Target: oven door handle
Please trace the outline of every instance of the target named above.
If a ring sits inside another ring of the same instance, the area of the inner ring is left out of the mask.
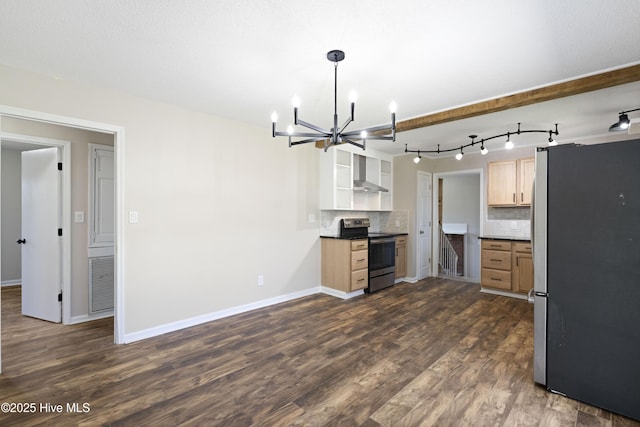
[[[393,238],[372,239],[370,239],[370,244],[378,244],[391,243],[395,243],[395,237],[391,237]]]

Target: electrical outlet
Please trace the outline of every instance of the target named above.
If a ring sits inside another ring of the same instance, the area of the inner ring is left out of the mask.
[[[510,227],[511,225],[511,230],[513,231],[517,230],[517,222],[515,221],[511,221]]]
[[[259,275],[258,278],[257,286],[262,287],[260,286],[264,286],[264,277],[263,275]]]

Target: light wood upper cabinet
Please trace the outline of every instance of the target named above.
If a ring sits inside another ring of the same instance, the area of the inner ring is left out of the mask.
[[[519,205],[531,205],[532,199],[533,182],[535,173],[535,158],[518,159],[518,171],[519,177],[518,181],[519,193]]]
[[[488,173],[487,202],[489,206],[529,206],[531,202],[532,188],[535,163],[534,158],[526,158],[526,159],[492,162],[488,164]]]

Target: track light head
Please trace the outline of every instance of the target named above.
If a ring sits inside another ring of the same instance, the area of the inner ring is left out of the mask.
[[[623,112],[619,114],[619,121],[613,124],[609,127],[609,131],[622,131],[626,130],[629,126],[630,121],[627,114]]]

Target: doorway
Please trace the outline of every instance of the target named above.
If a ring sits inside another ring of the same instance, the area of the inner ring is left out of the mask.
[[[0,134],[3,130],[2,123],[4,118],[14,118],[41,124],[48,123],[71,129],[82,129],[109,135],[113,142],[116,160],[115,165],[115,238],[114,246],[116,255],[114,265],[115,274],[114,279],[114,340],[116,344],[124,343],[124,307],[123,254],[122,245],[123,237],[122,226],[123,222],[122,209],[122,178],[123,172],[121,155],[124,143],[124,129],[118,126],[55,115],[0,105]],[[71,217],[71,211],[62,214],[68,230],[70,229]],[[63,303],[63,318],[70,318],[70,313]],[[69,284],[69,280],[65,280],[63,284],[63,295]],[[65,156],[70,156],[70,148],[65,151]],[[70,206],[68,202],[64,202],[65,206]],[[0,358],[2,349],[0,340]],[[1,357],[0,359],[0,373],[1,371]]]
[[[1,139],[3,155],[2,222],[3,265],[2,274],[3,283],[19,281],[22,287],[22,314],[58,323],[63,320],[63,304],[59,297],[70,289],[71,277],[71,246],[69,220],[71,185],[70,172],[61,166],[71,164],[70,141],[3,133]]]
[[[434,271],[442,271],[441,262],[442,247],[440,231],[451,241],[457,256],[461,258],[461,262],[457,264],[456,279],[476,283],[480,283],[480,242],[479,237],[482,233],[483,177],[482,169],[469,170],[435,174],[433,179],[437,184],[434,189],[434,201],[433,210],[438,219],[438,233],[434,233],[433,243],[434,251],[438,256],[434,258],[432,265]]]

